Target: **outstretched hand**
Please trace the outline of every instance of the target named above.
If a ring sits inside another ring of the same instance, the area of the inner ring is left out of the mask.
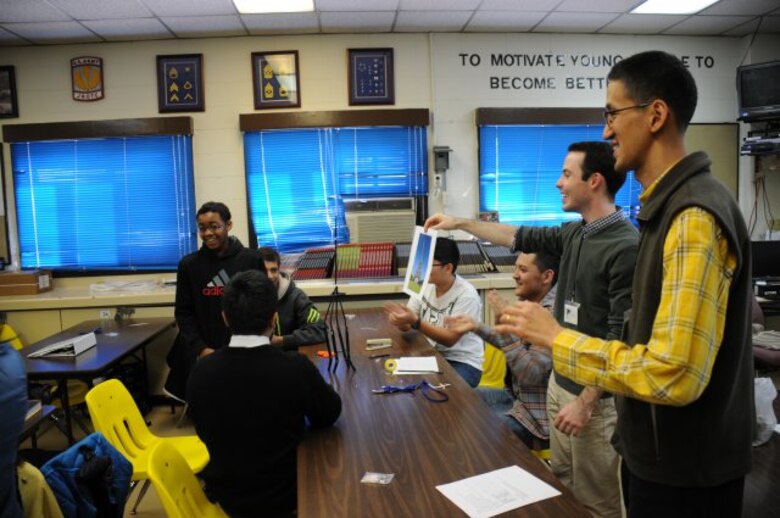
[[[513,334],[534,345],[551,348],[555,338],[563,329],[548,310],[537,303],[518,301],[504,309],[500,318],[501,324],[495,327],[496,332],[504,334]]]
[[[444,322],[446,328],[462,335],[466,333],[475,331],[479,325],[474,319],[467,315],[454,315],[456,316],[445,317]]]
[[[385,304],[384,309],[390,323],[403,331],[408,330],[418,319],[417,315],[412,312],[411,309],[404,305],[391,302]]]
[[[452,230],[456,229],[456,218],[439,213],[437,213],[427,219],[424,224],[424,230],[427,231],[430,229],[443,230]]]
[[[496,316],[496,319],[498,319],[505,308],[510,305],[510,302],[498,294],[498,293],[495,289],[491,289],[487,295],[487,301],[493,312]]]

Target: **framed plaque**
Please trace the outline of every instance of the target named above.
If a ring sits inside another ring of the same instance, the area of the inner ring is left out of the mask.
[[[254,101],[255,109],[263,109],[293,107],[301,107],[301,98],[298,65],[298,51],[276,51],[274,52],[256,52],[252,54]]]
[[[393,48],[377,48],[373,49],[348,49],[349,77],[349,105],[394,104],[394,87]]]
[[[182,55],[157,55],[158,108],[159,112],[182,112],[205,111],[205,99],[203,85],[203,59],[202,54],[186,54]]]
[[[18,109],[16,89],[15,78],[15,70],[13,66],[0,66],[0,118],[13,118],[18,117]]]

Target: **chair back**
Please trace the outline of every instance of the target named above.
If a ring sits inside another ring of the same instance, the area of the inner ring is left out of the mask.
[[[134,470],[134,479],[146,478],[146,469],[148,451],[159,439],[150,432],[134,400],[123,384],[119,380],[113,379],[102,382],[91,389],[86,397],[86,402],[95,430],[101,432],[111,444],[132,462]]]
[[[161,441],[151,449],[149,461],[149,476],[169,518],[214,517],[228,517],[221,508],[211,503],[205,495],[191,468],[176,447],[165,441]]]

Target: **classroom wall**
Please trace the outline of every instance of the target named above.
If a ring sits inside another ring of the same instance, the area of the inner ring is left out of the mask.
[[[428,108],[434,113],[428,145],[448,145],[453,149],[444,195],[431,197],[429,208],[463,216],[474,216],[478,209],[478,145],[473,111],[479,107],[603,107],[606,75],[613,61],[642,50],[661,49],[680,55],[688,62],[700,89],[700,102],[693,121],[706,123],[733,122],[736,116],[735,69],[747,52],[747,62],[780,58],[778,38],[759,36],[748,53],[749,38],[533,34],[381,34],[373,35],[330,35],[224,38],[7,48],[0,49],[0,65],[15,65],[20,118],[1,120],[6,124],[165,116],[157,112],[156,54],[203,53],[206,112],[190,113],[195,123],[194,150],[196,205],[212,199],[226,202],[233,209],[235,235],[248,242],[242,136],[238,128],[238,114],[254,113],[250,55],[254,51],[299,50],[302,111],[358,109],[349,107],[347,96],[347,48],[392,47],[395,51],[396,108]],[[69,59],[92,55],[104,58],[105,100],[89,103],[72,101],[70,88]],[[752,160],[740,159],[740,203],[746,215],[753,200],[751,196]],[[6,183],[10,190],[10,153],[5,153]],[[14,226],[13,210],[8,210],[9,223]]]

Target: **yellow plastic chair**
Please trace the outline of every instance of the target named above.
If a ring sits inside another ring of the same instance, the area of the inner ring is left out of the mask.
[[[149,476],[158,494],[168,518],[224,518],[228,516],[221,508],[208,500],[189,465],[176,448],[168,442],[162,441],[153,447],[149,459]]]
[[[95,431],[102,433],[110,443],[122,453],[133,465],[133,489],[139,480],[145,481],[130,514],[135,514],[138,506],[149,487],[149,455],[153,447],[160,443],[166,443],[174,447],[182,454],[192,471],[196,473],[202,470],[208,462],[209,456],[206,446],[196,435],[172,437],[160,437],[150,432],[135,402],[123,384],[115,378],[99,384],[90,390],[86,397],[86,401]]]
[[[481,387],[486,387],[500,389],[505,387],[506,359],[504,353],[496,347],[486,342],[485,345],[483,367],[483,373],[479,385]]]

